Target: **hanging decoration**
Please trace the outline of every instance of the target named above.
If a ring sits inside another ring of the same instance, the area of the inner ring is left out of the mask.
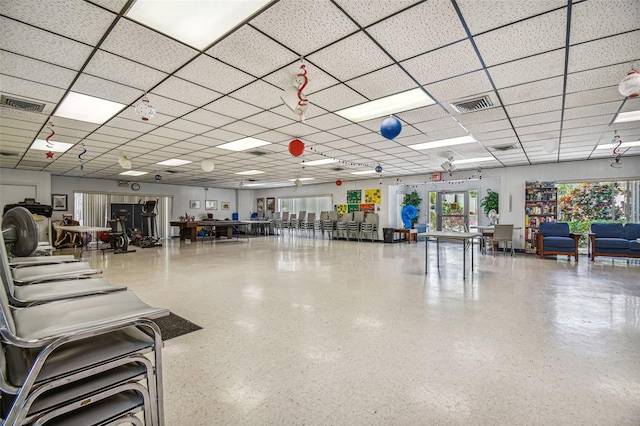
[[[294,182],[294,183],[296,187],[300,187],[302,186],[302,182],[301,180],[297,178]]]
[[[54,147],[53,142],[49,141],[51,140],[49,139],[55,135],[55,131],[53,129],[54,125],[53,122],[49,122],[47,128],[52,132],[45,138],[46,144],[46,146],[50,151],[46,153],[46,158],[53,158],[55,154],[51,151]]]
[[[78,158],[80,163],[80,170],[82,171],[84,168],[83,159],[82,157],[85,153],[86,155],[87,150],[84,143],[81,143],[82,149],[82,151],[78,154]]]
[[[331,157],[325,154],[313,147],[308,147],[309,151],[310,151],[315,154],[331,159],[338,163],[350,166],[360,167],[367,168],[371,168],[375,167],[376,163],[361,163],[342,160],[338,159],[334,157]]]
[[[288,149],[291,155],[295,156],[296,157],[300,156],[304,153],[305,145],[302,141],[298,139],[293,139],[289,144]]]
[[[211,160],[203,160],[201,163],[201,167],[203,171],[208,172],[212,172],[214,169],[214,162]]]
[[[631,70],[627,74],[627,75],[620,83],[618,87],[619,92],[624,96],[630,98],[635,98],[640,96],[640,74],[632,66]]]
[[[122,168],[127,169],[131,169],[132,167],[132,163],[124,153],[122,153],[118,161],[119,164]]]
[[[380,131],[383,136],[388,139],[392,140],[398,136],[401,133],[402,127],[401,123],[396,117],[390,116],[385,119],[382,123],[380,127]]]
[[[243,189],[244,187],[244,183],[241,181],[239,184],[239,189]]]
[[[158,174],[156,176],[155,174],[155,179],[156,181],[160,181],[162,180],[162,176]]]
[[[625,151],[620,151],[620,148],[623,142],[622,141],[616,130],[612,142],[614,145],[612,152],[613,161],[610,165],[614,168],[622,168],[622,161],[621,163],[622,156],[631,148],[627,148]]]
[[[156,111],[154,107],[150,103],[147,97],[146,92],[145,94],[138,104],[136,104],[135,109],[136,114],[144,121],[148,121],[150,119],[154,118]]]
[[[308,107],[308,100],[303,93],[303,90],[307,87],[308,82],[306,66],[303,62],[300,66],[301,72],[296,77],[292,86],[288,87],[281,96],[281,99],[286,106],[296,114],[299,116],[301,122],[304,122],[305,118],[305,114]],[[301,57],[301,63],[303,60]]]
[[[556,151],[558,148],[558,142],[554,140],[551,140],[544,142],[543,147],[544,152],[548,153],[552,153]]]
[[[335,183],[336,185],[337,186],[341,186],[343,182],[341,181],[343,180],[338,179],[338,181],[337,179]]]
[[[379,174],[381,174],[383,170],[382,166],[379,163],[375,168],[375,172]]]

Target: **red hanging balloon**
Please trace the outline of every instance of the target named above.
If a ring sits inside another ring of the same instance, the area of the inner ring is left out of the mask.
[[[335,181],[337,182],[335,182],[337,186],[341,186],[342,185],[342,181],[339,179],[337,180]]]
[[[304,143],[301,140],[297,139],[293,139],[289,144],[288,149],[291,155],[296,156],[296,157],[302,155],[304,151],[305,147]]]

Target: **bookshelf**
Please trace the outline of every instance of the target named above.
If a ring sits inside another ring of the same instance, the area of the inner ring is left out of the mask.
[[[551,181],[544,181],[542,182],[534,181],[532,182],[526,182],[525,203],[525,251],[528,253],[536,253],[535,240],[535,235],[541,222],[557,222],[558,209],[557,188],[555,182]]]

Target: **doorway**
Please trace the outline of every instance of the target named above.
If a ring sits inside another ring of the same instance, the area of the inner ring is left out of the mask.
[[[436,211],[437,223],[437,230],[447,232],[465,232],[469,230],[469,191],[443,191],[437,193]]]

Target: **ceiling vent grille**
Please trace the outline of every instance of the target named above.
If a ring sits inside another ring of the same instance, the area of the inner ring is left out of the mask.
[[[247,153],[257,156],[263,156],[268,154],[270,152],[259,150],[252,150],[254,151],[250,151]]]
[[[453,108],[457,111],[461,113],[465,113],[472,112],[488,108],[494,105],[488,95],[480,98],[476,98],[462,101],[451,104]]]
[[[334,167],[330,170],[337,171],[342,171],[346,169],[344,167],[336,166],[338,167]]]
[[[15,156],[19,156],[20,155],[18,152],[10,151],[0,151],[0,156],[7,157]]]
[[[506,151],[510,150],[515,149],[517,148],[515,144],[509,144],[505,145],[499,145],[490,147],[492,150],[497,151]]]
[[[44,103],[36,103],[20,99],[15,98],[11,98],[4,95],[0,95],[0,104],[25,111],[36,112],[43,112],[45,105]]]

